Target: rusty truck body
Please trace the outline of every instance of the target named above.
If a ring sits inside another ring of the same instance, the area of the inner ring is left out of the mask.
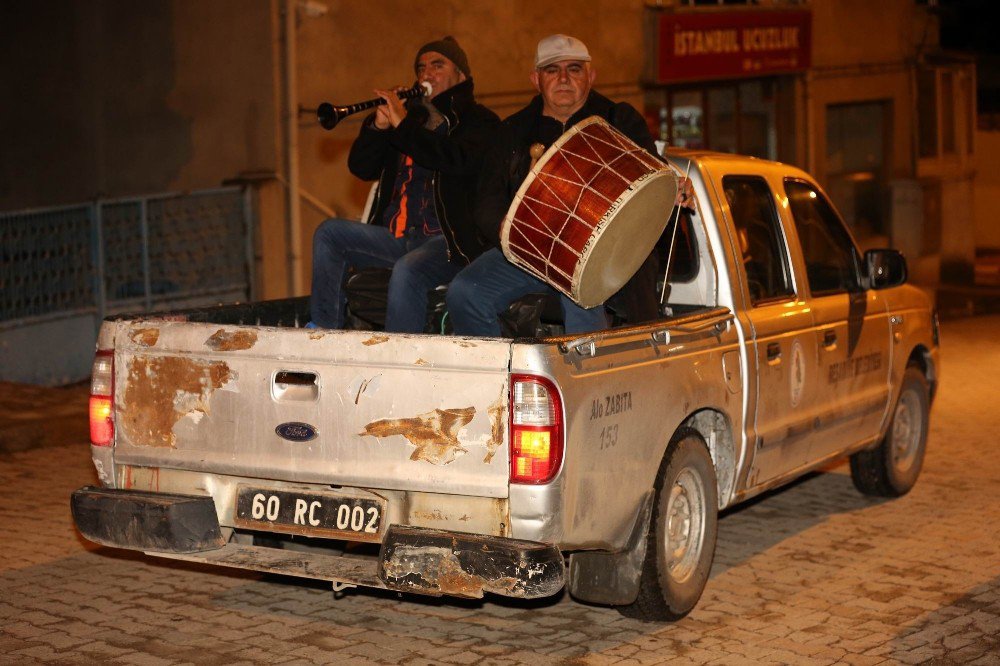
[[[848,455],[855,484],[864,493],[892,496],[908,492],[921,468],[931,402],[939,373],[936,320],[928,297],[905,282],[905,261],[892,250],[861,251],[811,176],[788,165],[729,155],[679,151],[669,157],[680,173],[689,173],[698,203],[668,227],[662,319],[621,325],[584,336],[534,335],[496,339],[304,328],[306,305],[303,299],[106,319],[99,333],[92,401],[92,454],[101,485],[77,490],[71,504],[82,535],[96,542],[165,557],[332,581],[333,587],[363,586],[434,595],[541,597],[567,590],[578,599],[617,606],[629,615],[650,619],[677,619],[691,610],[705,587],[714,551],[719,511]]]

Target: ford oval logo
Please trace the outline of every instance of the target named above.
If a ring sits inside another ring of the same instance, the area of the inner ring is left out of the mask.
[[[289,441],[298,442],[303,442],[311,440],[317,436],[317,432],[316,428],[308,424],[299,422],[287,422],[279,425],[274,429],[278,436]]]

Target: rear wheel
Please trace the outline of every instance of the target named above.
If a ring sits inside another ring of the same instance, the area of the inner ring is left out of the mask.
[[[882,441],[876,448],[856,453],[850,457],[852,480],[859,491],[868,495],[886,497],[897,497],[905,494],[914,486],[921,470],[925,453],[929,416],[929,388],[926,379],[917,367],[911,365],[905,371],[899,397],[893,413],[892,420]]]
[[[705,587],[713,560],[717,533],[718,495],[715,472],[707,446],[701,436],[694,430],[685,429],[678,432],[671,444],[660,470],[656,485],[657,495],[650,527],[638,598],[632,605],[618,607],[625,616],[650,621],[670,621],[682,618],[694,608]]]

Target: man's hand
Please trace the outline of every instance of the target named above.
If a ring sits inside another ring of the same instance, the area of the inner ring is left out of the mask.
[[[377,107],[374,123],[377,129],[386,129],[390,126],[394,128],[398,126],[407,115],[407,111],[397,93],[406,89],[403,87],[397,87],[390,91],[377,89],[373,91],[380,98],[386,101],[386,104]]]
[[[674,206],[689,208],[694,211],[695,203],[695,195],[692,183],[688,177],[680,177],[678,180],[678,187]]]

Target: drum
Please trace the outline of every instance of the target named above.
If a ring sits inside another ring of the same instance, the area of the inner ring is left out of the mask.
[[[622,287],[641,267],[665,228],[676,197],[677,178],[671,169],[596,115],[573,126],[542,155],[520,187],[500,228],[501,247],[508,260],[556,289],[583,307],[599,306]]]

